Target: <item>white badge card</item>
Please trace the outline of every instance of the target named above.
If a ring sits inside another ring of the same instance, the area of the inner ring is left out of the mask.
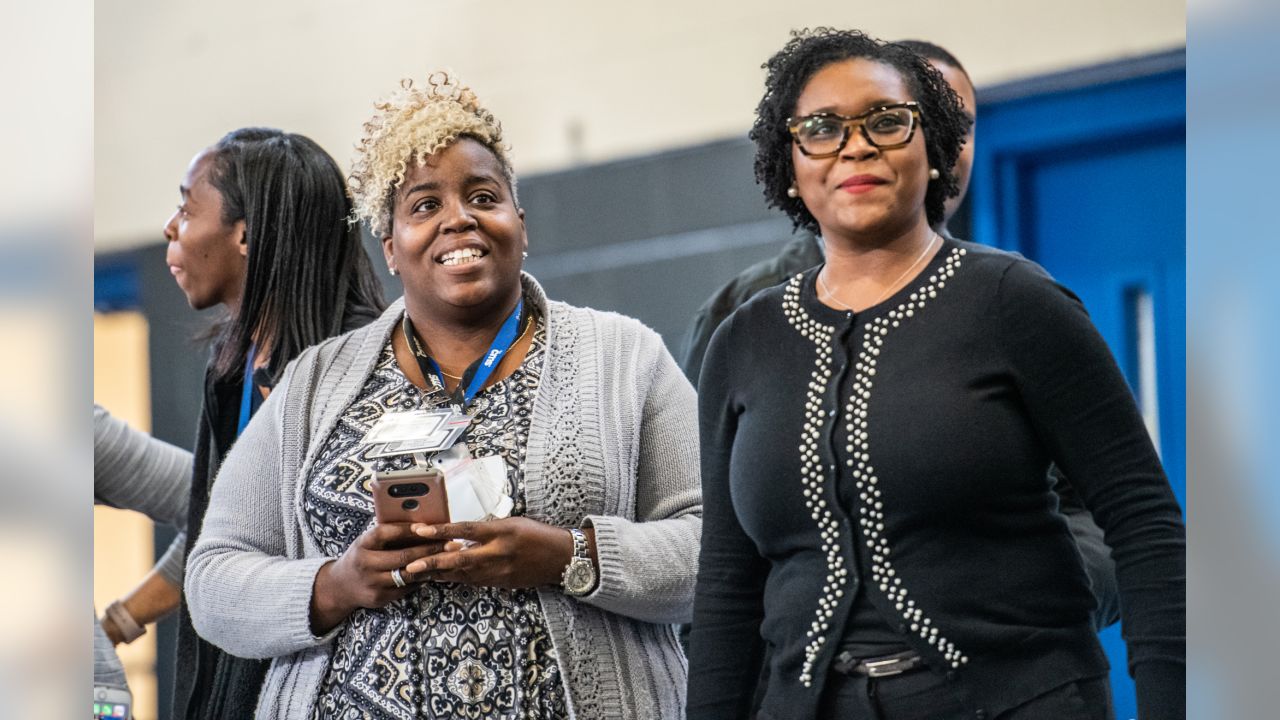
[[[448,409],[431,411],[421,410],[387,413],[369,430],[364,439],[365,444],[372,446],[368,455],[374,457],[434,452],[452,447],[470,425],[470,416]]]

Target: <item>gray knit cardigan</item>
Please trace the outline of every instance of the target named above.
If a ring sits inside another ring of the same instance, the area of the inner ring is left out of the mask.
[[[583,720],[683,718],[687,664],[671,625],[690,620],[702,524],[695,394],[656,333],[631,318],[548,301],[536,281],[525,275],[526,295],[546,320],[548,345],[528,438],[525,472],[526,515],[560,527],[594,525],[600,566],[600,586],[588,597],[575,599],[550,586],[538,590],[559,659],[573,717]],[[258,702],[256,717],[265,720],[310,719],[319,686],[329,665],[335,631],[318,638],[310,630],[310,600],[316,572],[329,560],[305,530],[301,491],[314,459],[343,411],[358,394],[404,310],[401,299],[370,325],[308,349],[287,368],[280,383],[229,453],[217,477],[202,531],[187,563],[186,590],[194,627],[203,636],[234,655],[274,659]]]
[[[94,404],[94,503],[144,513],[154,521],[172,526],[180,531],[161,560],[155,566],[156,571],[174,587],[182,587],[188,505],[193,467],[191,453],[159,440],[133,428]],[[127,687],[126,678],[116,651],[95,617],[94,628],[94,684]]]

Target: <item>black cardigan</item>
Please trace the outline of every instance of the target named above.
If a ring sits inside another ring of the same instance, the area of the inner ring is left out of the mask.
[[[1184,703],[1185,533],[1180,512],[1124,378],[1077,298],[1020,256],[950,239],[918,278],[885,302],[858,314],[835,311],[816,301],[814,269],[757,296],[720,326],[708,351],[699,383],[705,520],[690,650],[689,719],[746,717],[765,643],[771,644],[769,680],[760,713],[767,718],[813,717],[857,592],[865,592],[884,619],[939,672],[951,677],[973,710],[991,717],[1064,682],[1105,673],[1107,663],[1088,621],[1093,602],[1076,551],[1045,474],[1051,460],[1060,464],[1105,531],[1116,561],[1130,661],[1144,717],[1179,717]],[[853,483],[855,507],[840,507],[836,484]],[[858,568],[854,541],[869,549],[871,568]]]
[[[776,256],[752,265],[717,290],[696,312],[685,339],[682,369],[696,389],[706,350],[715,331],[734,311],[760,292],[785,282],[793,276],[823,263],[825,259],[818,240],[812,233],[803,232],[791,238]],[[1093,615],[1095,628],[1100,630],[1118,621],[1120,613],[1114,563],[1104,541],[1103,533],[1058,467],[1054,465],[1050,469],[1054,492],[1058,495],[1059,507],[1065,516],[1082,558],[1097,605]],[[939,232],[948,240],[952,237],[943,229]]]
[[[253,717],[260,691],[271,661],[240,658],[227,653],[198,635],[194,629],[184,593],[177,613],[176,676],[171,717],[175,720],[239,720]],[[218,348],[214,347],[205,375],[204,394],[193,454],[193,473],[187,525],[187,554],[193,549],[200,534],[216,474],[237,436],[243,377],[243,371],[219,379],[213,367]],[[380,315],[382,308],[364,305],[348,300],[343,310],[342,332],[347,332],[364,326]],[[256,385],[271,388],[277,378],[267,377],[263,367],[253,374]],[[261,403],[261,395],[255,393],[254,412]]]

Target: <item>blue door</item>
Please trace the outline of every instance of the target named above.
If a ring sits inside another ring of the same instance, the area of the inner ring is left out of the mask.
[[[973,194],[973,232],[977,241],[1020,252],[1036,261],[1080,297],[1117,358],[1143,410],[1175,492],[1185,511],[1185,62],[1181,53],[1165,57],[1162,71],[1064,88],[1061,76],[1042,86],[1059,86],[1039,93],[1033,80],[1015,97],[984,103],[980,94]],[[1136,705],[1118,625],[1101,635],[1111,661],[1117,718],[1136,717]],[[1126,66],[1116,65],[1106,72],[1123,73]]]

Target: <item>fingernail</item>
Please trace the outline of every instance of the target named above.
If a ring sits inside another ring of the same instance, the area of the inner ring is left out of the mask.
[[[415,533],[422,537],[435,537],[436,532],[434,527],[427,525],[415,525],[412,529]]]
[[[426,564],[419,560],[411,563],[405,567],[405,572],[415,575],[426,570]]]

